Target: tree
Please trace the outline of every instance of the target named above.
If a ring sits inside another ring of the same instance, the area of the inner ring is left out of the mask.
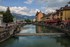
[[[13,17],[10,11],[9,7],[8,6],[7,10],[3,15],[3,21],[4,23],[8,23],[13,22]]]
[[[2,11],[0,11],[0,14],[4,14],[4,12]]]
[[[25,21],[28,23],[32,21],[29,19],[25,19]]]

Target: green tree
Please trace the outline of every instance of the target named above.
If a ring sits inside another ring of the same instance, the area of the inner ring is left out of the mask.
[[[13,17],[10,11],[9,7],[8,6],[7,10],[3,15],[3,21],[4,23],[8,23],[13,22]]]
[[[25,19],[25,21],[28,23],[32,21],[29,19]]]
[[[0,11],[0,14],[4,14],[4,12],[2,11]]]

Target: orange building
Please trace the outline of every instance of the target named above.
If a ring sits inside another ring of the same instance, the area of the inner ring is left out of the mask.
[[[36,15],[36,21],[38,22],[42,21],[42,17],[45,15],[40,11],[41,12],[37,12]]]

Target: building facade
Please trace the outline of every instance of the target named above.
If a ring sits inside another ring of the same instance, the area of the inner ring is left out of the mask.
[[[40,12],[42,11],[36,13],[36,21],[40,22],[41,21],[54,20],[60,20],[65,21],[66,20],[70,20],[70,6],[66,5],[66,6],[59,8],[61,9],[56,10],[56,12],[46,14],[45,16],[44,13]]]
[[[0,14],[0,27],[2,25],[3,15],[4,14]]]
[[[50,19],[54,19],[52,20],[56,19],[55,20],[59,18],[61,20],[65,21],[66,20],[70,20],[70,6],[66,5],[65,7],[61,7],[58,11],[57,9],[56,12],[55,12],[50,15]]]
[[[70,20],[70,6],[64,6],[66,7],[62,7],[59,9],[59,13],[58,14],[60,19],[63,20]]]
[[[42,17],[45,15],[40,11],[41,12],[37,12],[36,15],[36,21],[38,22],[42,21]]]

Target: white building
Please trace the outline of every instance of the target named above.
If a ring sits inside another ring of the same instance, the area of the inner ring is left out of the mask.
[[[2,24],[3,14],[0,14],[0,27]]]
[[[13,20],[15,24],[17,20],[17,19],[14,17]]]

